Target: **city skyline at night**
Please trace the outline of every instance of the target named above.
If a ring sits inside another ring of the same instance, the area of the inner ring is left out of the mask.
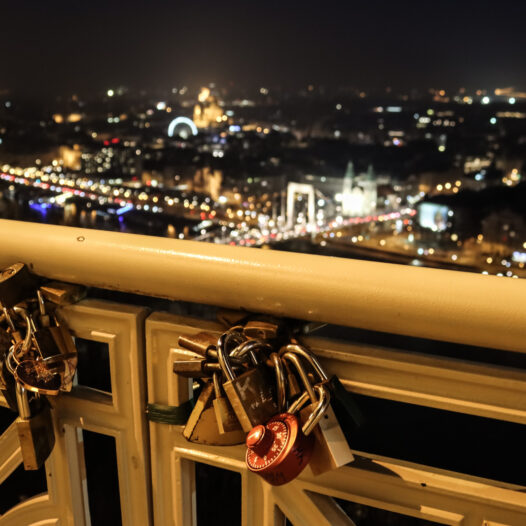
[[[239,2],[150,2],[147,9],[139,3],[94,2],[74,10],[64,2],[4,9],[5,45],[0,51],[4,75],[0,79],[0,215],[6,217],[244,246],[254,246],[467,270],[511,277],[526,276],[526,218],[521,207],[526,166],[526,78],[521,60],[526,41],[520,25],[526,8],[516,3],[444,2],[440,5],[403,1],[395,3],[375,1],[319,5],[312,2],[258,5]]]
[[[526,436],[526,342],[524,335],[526,276],[526,134],[526,2],[478,0],[351,0],[347,1],[151,0],[69,2],[28,0],[0,7],[0,226],[2,233],[0,284],[0,524],[162,526],[166,524],[420,526],[442,523],[476,526],[526,525],[526,488],[521,460]]]

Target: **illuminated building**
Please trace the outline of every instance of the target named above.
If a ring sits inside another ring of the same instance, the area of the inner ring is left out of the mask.
[[[223,178],[223,174],[221,170],[213,170],[208,167],[204,167],[204,168],[197,170],[194,176],[192,189],[197,192],[205,193],[210,195],[215,202],[219,199]]]
[[[370,214],[376,210],[377,194],[377,186],[372,165],[370,165],[367,174],[355,178],[353,163],[349,161],[343,183],[341,199],[342,203],[342,214],[348,216],[360,216]]]
[[[74,145],[73,148],[63,145],[59,147],[59,157],[62,161],[63,167],[74,170],[81,170],[81,153],[80,149],[78,145]]]
[[[216,97],[212,95],[209,88],[203,87],[198,96],[198,103],[194,106],[193,121],[197,127],[202,129],[216,126],[225,120],[225,117],[222,109],[219,105]]]

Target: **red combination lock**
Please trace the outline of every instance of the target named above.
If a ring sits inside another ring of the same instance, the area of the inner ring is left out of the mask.
[[[246,462],[248,469],[264,478],[269,484],[277,486],[287,483],[294,479],[308,464],[312,454],[314,445],[314,439],[312,435],[306,436],[303,432],[299,421],[295,415],[290,413],[282,413],[273,417],[264,425],[256,425],[248,434],[246,440],[247,449]]]

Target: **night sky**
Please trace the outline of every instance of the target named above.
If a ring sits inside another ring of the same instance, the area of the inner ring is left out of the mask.
[[[345,84],[362,88],[383,87],[493,88],[499,86],[526,87],[526,3],[519,0],[479,1],[464,0],[364,1],[298,0],[232,1],[178,0],[57,2],[39,1],[0,2],[0,90],[7,88],[36,97],[41,94],[87,93],[120,85],[143,88],[180,86],[184,83],[194,86],[209,82],[247,87],[280,85],[285,88],[295,88],[310,83],[334,86]]]

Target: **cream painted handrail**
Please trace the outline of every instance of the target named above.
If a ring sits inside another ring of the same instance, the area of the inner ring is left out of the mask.
[[[526,281],[450,271],[239,247],[234,247],[162,238],[4,220],[0,220],[0,265],[4,266],[17,261],[24,261],[39,275],[70,282],[145,295],[182,300],[331,323],[379,331],[522,352],[526,352]]]

